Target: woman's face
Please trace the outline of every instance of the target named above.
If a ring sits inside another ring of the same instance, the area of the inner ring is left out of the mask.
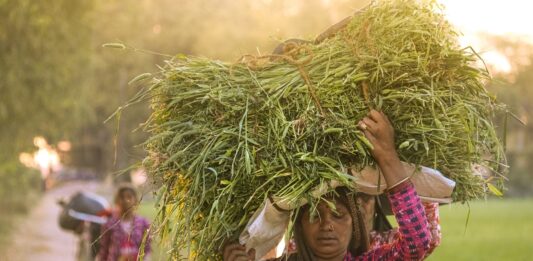
[[[120,209],[122,213],[133,210],[133,208],[137,203],[137,199],[135,193],[129,190],[125,190],[120,193],[118,198],[117,200],[117,204]]]
[[[347,207],[337,200],[333,202],[335,206],[335,210],[330,209],[325,202],[321,202],[318,206],[315,216],[310,220],[311,211],[308,209],[305,210],[301,221],[304,239],[306,244],[317,258],[334,258],[338,256],[344,256],[348,248],[348,246],[352,237],[352,218]]]

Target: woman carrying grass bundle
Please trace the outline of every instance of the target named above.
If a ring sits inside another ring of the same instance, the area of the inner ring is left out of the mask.
[[[359,122],[358,126],[373,145],[372,155],[382,171],[387,183],[392,185],[388,189],[388,196],[394,213],[398,223],[400,236],[393,242],[370,249],[370,242],[363,214],[355,199],[353,192],[344,187],[338,188],[326,199],[334,203],[334,208],[323,201],[319,203],[317,208],[314,212],[306,205],[299,209],[294,232],[298,252],[279,259],[298,260],[376,260],[419,260],[424,258],[430,249],[431,235],[423,206],[407,174],[402,167],[394,145],[394,131],[387,117],[381,112],[373,110]],[[245,247],[236,244],[225,247],[223,255],[225,261],[250,260],[254,255],[253,250],[246,254]]]
[[[366,247],[366,231],[358,226],[358,210],[332,196],[348,210],[350,223],[341,231],[349,231],[348,242],[336,244],[347,258],[420,259],[427,249],[429,234],[420,199],[445,197],[446,201],[467,202],[502,188],[506,166],[503,149],[491,119],[496,112],[507,109],[483,88],[489,77],[488,72],[477,65],[479,57],[475,51],[458,45],[457,33],[438,9],[436,1],[380,0],[313,42],[289,45],[279,54],[259,56],[245,55],[235,63],[178,55],[166,61],[159,72],[137,76],[132,82],[149,82],[127,105],[150,99],[153,111],[145,126],[151,137],[144,143],[148,152],[143,164],[156,180],[160,180],[158,222],[160,239],[170,242],[172,259],[219,260],[226,242],[236,240],[255,250],[257,260],[281,239],[285,230],[275,226],[251,226],[266,208],[275,210],[274,203],[286,210],[298,209],[305,202],[310,202],[309,212],[312,216],[319,201],[315,195],[342,185],[362,192],[357,173],[379,180],[373,191],[380,195],[390,184],[389,196],[400,224],[398,240],[376,247]],[[304,260],[321,256],[318,250],[313,248],[310,235],[305,235],[298,245],[299,254],[289,257]],[[308,218],[284,212],[280,217],[288,225],[300,225],[303,236]],[[226,259],[246,258],[246,253],[238,246],[226,247]],[[373,111],[358,129],[353,122],[365,118],[369,108],[381,109],[394,122],[393,129],[383,115]],[[490,175],[480,175],[471,168],[478,165],[494,170]],[[411,222],[420,223],[421,235],[412,230]],[[421,173],[405,181],[406,173],[414,173],[421,168]],[[260,228],[272,229],[258,235]],[[351,242],[361,244],[353,250]],[[414,171],[402,169],[401,163]],[[428,168],[439,171],[422,172]],[[433,181],[444,184],[435,187]]]

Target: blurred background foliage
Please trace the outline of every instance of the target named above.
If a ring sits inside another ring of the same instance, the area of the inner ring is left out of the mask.
[[[319,0],[301,1],[249,1],[211,0],[177,1],[165,0],[132,2],[123,0],[38,1],[22,0],[0,0],[0,112],[0,176],[10,176],[23,182],[22,165],[15,168],[9,166],[18,165],[18,153],[33,149],[32,138],[37,135],[45,136],[52,145],[61,140],[71,140],[73,147],[68,164],[77,167],[91,168],[102,178],[114,171],[126,168],[143,157],[142,150],[135,146],[144,140],[143,132],[133,132],[146,118],[150,110],[146,103],[126,110],[121,116],[118,130],[116,118],[104,125],[103,121],[138,90],[126,83],[141,72],[157,70],[156,64],[163,64],[165,56],[126,51],[119,51],[102,48],[102,44],[108,42],[123,42],[133,47],[173,55],[177,54],[198,55],[228,60],[235,60],[245,53],[268,53],[283,39],[296,37],[310,39],[333,23],[367,3],[363,2],[343,1],[333,4]],[[13,189],[5,182],[0,182],[0,189],[5,192]],[[11,191],[25,195],[23,191]]]
[[[117,170],[125,168],[143,157],[143,150],[137,146],[145,137],[142,131],[131,132],[142,124],[149,114],[148,104],[141,104],[127,110],[121,115],[118,130],[116,118],[104,125],[103,121],[138,90],[135,86],[128,86],[128,81],[140,73],[157,71],[156,64],[163,64],[165,56],[102,48],[102,44],[108,42],[122,42],[133,47],[170,55],[181,54],[203,56],[232,61],[245,54],[267,54],[283,40],[291,38],[312,39],[329,26],[366,5],[370,1],[330,0],[266,0],[256,1],[234,0],[140,0],[135,2],[123,0],[34,1],[28,0],[0,0],[0,212],[24,212],[32,195],[27,191],[39,189],[38,174],[23,167],[18,161],[18,154],[33,149],[32,138],[41,134],[52,143],[69,139],[73,146],[67,165],[79,168],[91,168],[102,179]],[[483,49],[498,51],[510,61],[510,70],[499,71],[489,65],[495,80],[487,86],[502,101],[509,104],[511,111],[526,124],[532,116],[533,54],[532,42],[517,38],[483,35]],[[507,196],[533,196],[533,146],[530,140],[533,130],[530,124],[523,125],[509,117],[507,132],[507,145],[510,168]],[[501,116],[496,119],[502,134],[504,121]]]
[[[156,65],[164,63],[164,56],[102,48],[102,44],[108,42],[123,42],[133,47],[173,55],[177,54],[200,55],[229,60],[234,60],[246,53],[269,52],[282,40],[290,37],[311,38],[331,24],[347,15],[364,4],[351,1],[339,1],[335,5],[316,0],[304,1],[266,1],[194,0],[182,1],[160,0],[149,1],[103,0],[55,1],[0,0],[0,148],[0,245],[6,240],[12,221],[35,205],[42,187],[39,173],[20,164],[18,154],[34,150],[33,137],[43,135],[51,145],[65,139],[72,143],[72,149],[64,164],[72,168],[89,169],[101,179],[111,176],[114,180],[123,178],[113,174],[140,160],[144,156],[141,148],[137,147],[145,138],[141,131],[131,132],[147,119],[149,112],[147,103],[132,107],[121,115],[118,130],[116,118],[104,125],[104,120],[139,90],[127,84],[130,79],[143,72],[157,70]]]

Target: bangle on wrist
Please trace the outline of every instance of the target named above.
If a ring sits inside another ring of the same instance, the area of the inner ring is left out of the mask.
[[[391,186],[388,186],[387,190],[389,190],[389,191],[394,188],[401,184],[410,179],[410,176],[408,176],[404,178],[398,182]]]

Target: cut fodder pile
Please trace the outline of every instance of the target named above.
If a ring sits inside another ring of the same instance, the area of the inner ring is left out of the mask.
[[[396,133],[397,149],[401,160],[437,169],[457,183],[453,196],[456,201],[466,201],[485,196],[490,181],[490,189],[501,188],[503,153],[491,119],[496,111],[504,108],[483,88],[489,74],[479,66],[479,58],[471,48],[459,48],[456,33],[432,1],[384,0],[376,2],[354,17],[348,25],[334,36],[317,44],[287,45],[284,54],[265,57],[246,56],[237,63],[217,61],[204,58],[180,56],[169,60],[151,80],[152,84],[139,93],[138,99],[150,98],[153,112],[146,126],[151,135],[145,145],[150,155],[143,162],[150,174],[163,181],[160,192],[160,236],[172,240],[175,257],[181,251],[189,249],[189,257],[201,260],[218,259],[222,244],[237,237],[252,214],[266,197],[273,196],[293,202],[303,198],[309,199],[312,188],[334,179],[352,187],[352,177],[347,174],[347,167],[361,168],[375,164],[370,154],[370,144],[355,124],[373,108],[380,109],[391,119]],[[472,164],[479,164],[493,170],[489,178],[472,173]]]

